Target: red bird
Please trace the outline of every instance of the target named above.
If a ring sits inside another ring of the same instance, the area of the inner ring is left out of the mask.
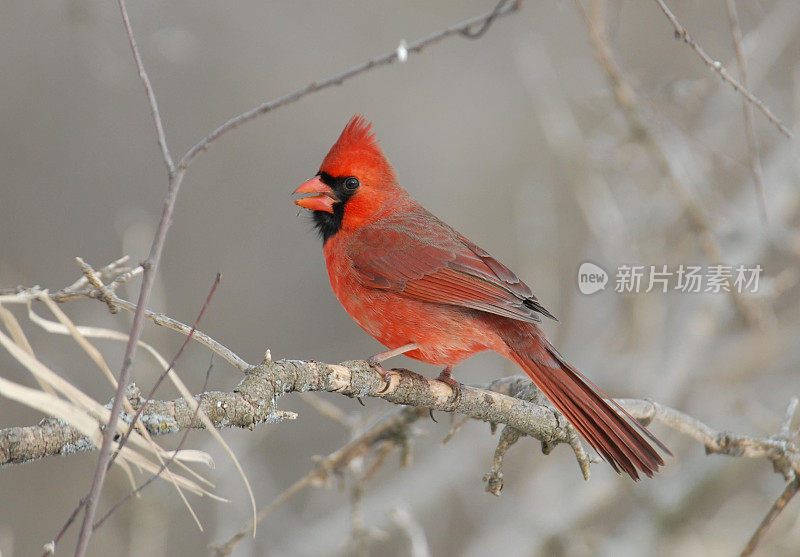
[[[504,265],[421,206],[399,185],[394,170],[382,152],[367,120],[357,114],[351,119],[323,161],[317,174],[293,192],[310,195],[296,200],[295,204],[312,211],[314,223],[322,238],[329,279],[337,299],[359,326],[389,349],[367,360],[387,377],[379,362],[400,354],[444,368],[439,377],[458,393],[458,384],[450,375],[455,365],[477,353],[490,349],[515,362],[591,445],[619,474],[621,469],[636,480],[641,472],[651,477],[664,462],[642,433],[668,454],[668,449],[615,403],[610,407],[603,392],[564,360],[537,325],[541,315],[553,317],[536,299],[529,287]]]

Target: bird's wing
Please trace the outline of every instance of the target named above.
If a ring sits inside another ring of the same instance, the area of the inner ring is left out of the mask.
[[[430,302],[447,304],[474,309],[529,322],[539,322],[541,314],[555,319],[553,315],[541,306],[527,285],[505,266],[440,220],[426,212],[421,218],[382,222],[364,228],[359,232],[347,251],[361,283],[366,287],[393,291],[408,297]]]

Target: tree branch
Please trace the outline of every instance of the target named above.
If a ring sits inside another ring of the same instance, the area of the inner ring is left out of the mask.
[[[178,163],[178,170],[185,170],[199,153],[207,150],[213,142],[220,137],[259,116],[296,101],[308,95],[335,85],[340,85],[351,78],[380,66],[391,64],[401,59],[405,60],[408,55],[420,53],[425,47],[432,45],[452,36],[464,36],[468,38],[478,38],[484,34],[492,22],[501,17],[517,11],[521,6],[521,0],[512,1],[500,0],[495,9],[482,15],[468,19],[407,44],[401,43],[402,46],[384,54],[370,59],[321,81],[313,81],[304,87],[262,104],[232,118],[204,137],[188,150]],[[478,31],[472,32],[474,25],[482,25]]]
[[[108,510],[93,526],[94,531],[99,529],[102,525],[116,510],[129,501],[132,497],[137,496],[146,488],[162,475],[175,460],[175,458],[186,442],[191,431],[189,428],[185,429],[180,441],[168,459],[162,463],[158,471],[150,476],[146,481],[128,493]],[[206,390],[213,367],[213,355],[210,363],[205,375],[202,391]],[[141,409],[128,421],[132,426],[135,425],[141,414]],[[192,420],[197,419],[200,407],[196,405],[193,411]],[[109,465],[113,462],[114,457],[118,454],[124,442],[120,442],[118,451],[113,455]],[[126,434],[126,437],[134,429],[131,427]],[[155,392],[156,386],[150,392]],[[167,376],[165,371],[162,377]],[[188,336],[187,341],[192,337]]]
[[[684,435],[690,437],[703,445],[707,454],[718,454],[737,457],[758,458],[766,458],[772,461],[777,472],[781,472],[786,479],[791,479],[800,472],[800,447],[792,441],[779,435],[761,438],[714,429],[697,419],[679,411],[649,400],[618,399],[619,403],[637,419],[646,422],[657,421]]]
[[[588,478],[589,465],[594,461],[584,452],[582,443],[572,427],[549,404],[546,398],[526,377],[518,376],[498,379],[482,386],[463,386],[461,396],[454,401],[452,389],[446,384],[406,370],[393,370],[388,383],[363,360],[334,364],[297,360],[272,361],[269,351],[261,364],[251,365],[219,342],[198,330],[166,316],[147,311],[143,314],[156,322],[188,336],[219,354],[246,374],[232,392],[204,392],[194,398],[215,428],[238,427],[253,429],[259,423],[295,418],[294,413],[277,410],[277,399],[291,392],[324,391],[357,398],[367,396],[386,399],[390,403],[460,414],[495,425],[506,424],[491,472],[487,476],[487,490],[497,494],[502,488],[502,459],[520,432],[540,440],[547,455],[560,442],[571,445],[584,477]],[[647,423],[655,420],[701,443],[707,452],[753,458],[768,458],[789,481],[800,471],[800,450],[790,435],[791,423],[800,402],[795,396],[790,402],[780,429],[773,437],[761,438],[719,431],[677,410],[647,400],[617,399],[634,418]],[[0,429],[0,465],[25,462],[57,454],[68,454],[96,449],[86,438],[58,419],[48,418],[35,426]],[[171,401],[143,400],[136,386],[130,386],[128,396],[134,409],[142,409],[140,420],[152,435],[177,432],[189,428],[204,428],[203,422],[194,414],[193,407],[182,398]],[[113,281],[101,291],[87,287],[88,281],[80,281],[58,292],[61,302],[84,296],[136,312],[137,306],[114,295],[115,272],[127,277],[135,271],[125,268],[109,271],[109,266],[97,272]],[[38,296],[40,289],[35,287],[0,294],[0,303],[27,303]],[[123,414],[123,419],[130,422],[130,416]]]
[[[800,489],[800,476],[796,476],[795,479],[788,483],[784,490],[772,506],[748,542],[741,554],[742,557],[752,555],[761,538],[766,531],[785,507]]]
[[[370,428],[326,457],[319,460],[314,468],[296,481],[279,495],[266,507],[242,530],[238,532],[222,545],[212,546],[216,557],[230,555],[235,545],[260,522],[281,505],[308,486],[325,482],[333,473],[342,471],[354,460],[368,452],[373,446],[383,441],[403,438],[407,433],[409,426],[425,414],[424,409],[407,407],[397,409],[380,419]]]
[[[214,428],[235,427],[254,429],[257,424],[296,418],[294,413],[277,410],[277,401],[283,395],[294,392],[323,391],[354,397],[373,396],[400,405],[462,414],[466,417],[490,422],[493,432],[498,424],[504,424],[490,471],[484,478],[489,492],[499,495],[503,487],[502,463],[506,453],[524,434],[539,439],[546,455],[559,443],[569,443],[587,480],[590,465],[597,460],[588,456],[576,432],[526,377],[519,376],[500,379],[479,387],[463,386],[460,399],[454,400],[452,389],[447,385],[406,370],[394,370],[386,381],[364,361],[351,361],[336,365],[309,361],[293,360],[272,361],[269,353],[260,365],[250,365],[222,344],[187,325],[163,315],[143,312],[156,323],[164,324],[221,354],[246,375],[232,392],[203,392],[194,399]],[[789,403],[780,427],[774,436],[762,438],[715,430],[702,422],[679,411],[648,400],[618,399],[619,403],[635,418],[645,423],[657,421],[701,443],[707,452],[741,457],[769,459],[790,483],[785,493],[769,513],[753,538],[757,541],[794,492],[792,488],[800,471],[800,449],[794,441],[791,425],[800,400],[795,396]],[[60,419],[47,418],[35,426],[0,429],[0,465],[26,462],[57,454],[65,455],[96,449],[88,439]],[[126,392],[131,405],[150,434],[157,435],[206,427],[194,405],[181,398],[171,401],[145,400],[133,384]],[[135,276],[137,270],[121,267],[123,259],[96,272],[112,282],[99,289],[90,279],[80,280],[55,294],[61,302],[87,296],[135,312],[136,306],[115,296],[114,290],[123,277]],[[18,288],[0,294],[0,303],[29,303],[42,290],[35,288]],[[322,473],[318,467],[288,489],[286,499],[308,485]],[[282,496],[258,516],[263,516],[284,500]],[[132,416],[123,412],[121,418],[130,424]],[[250,530],[246,529],[230,541],[235,542]],[[372,446],[359,444],[364,451]],[[413,411],[416,417],[425,411]]]
[[[165,162],[168,168],[168,188],[163,204],[161,219],[155,233],[147,260],[142,264],[143,270],[142,281],[137,308],[135,312],[118,379],[118,386],[112,406],[108,426],[104,431],[102,444],[90,490],[86,498],[85,511],[76,549],[76,557],[82,557],[86,553],[91,536],[98,501],[105,479],[111,452],[112,441],[115,434],[117,421],[121,412],[125,389],[130,381],[130,371],[144,324],[143,313],[148,304],[154,283],[154,279],[172,219],[175,204],[185,171],[176,172],[167,146],[162,123],[155,96],[138,50],[128,15],[125,0],[118,0],[123,23],[139,73],[145,87],[159,142]]]
[[[138,48],[124,0],[118,0],[124,27],[139,75],[146,93],[157,136],[158,143],[161,149],[163,159],[170,175],[175,174],[175,166],[168,148],[162,120],[153,88],[148,75],[144,67],[141,55]]]
[[[721,62],[713,59],[694,39],[676,17],[663,0],[656,0],[657,4],[673,26],[675,37],[681,39],[693,49],[707,66],[720,75],[723,81],[729,84],[749,102],[758,108],[770,122],[771,122],[788,138],[792,138],[792,133],[770,110],[761,100],[756,97],[743,85],[730,75]]]
[[[763,224],[768,221],[763,183],[763,174],[759,151],[759,144],[755,129],[753,105],[744,97],[743,104],[744,124],[748,149],[750,166],[755,188],[757,203]],[[742,33],[735,2],[735,0],[725,0],[726,8],[731,29],[731,33],[735,50],[741,83],[745,88],[749,87],[748,83],[747,62],[742,44]]]
[[[480,387],[463,386],[460,398],[453,403],[453,393],[449,385],[406,370],[392,372],[388,384],[363,360],[332,364],[298,360],[282,360],[273,362],[265,361],[251,368],[232,392],[211,391],[198,394],[195,399],[216,428],[237,427],[253,429],[259,424],[280,422],[295,415],[277,410],[277,399],[291,392],[321,391],[340,394],[350,397],[365,396],[381,398],[391,403],[457,413],[494,424],[504,424],[524,434],[535,438],[549,448],[561,443],[570,443],[571,433],[564,420],[548,405],[529,402],[516,397],[526,396],[531,384],[526,377],[516,376],[499,379]],[[651,401],[635,399],[616,399],[635,418],[644,422],[656,421],[698,441],[711,453],[750,458],[766,458],[773,462],[777,470],[787,474],[800,473],[800,448],[792,441],[772,437],[758,438],[714,429],[700,421],[679,411]],[[95,449],[88,441],[61,421],[49,418],[34,426],[0,429],[0,465],[25,462],[56,454],[68,454]],[[135,409],[145,404],[140,419],[152,435],[174,433],[185,429],[205,427],[182,397],[171,401],[143,401],[138,390],[132,389],[128,396]]]
[[[463,386],[461,397],[454,401],[451,387],[407,370],[394,370],[388,383],[364,361],[349,361],[338,365],[298,360],[271,361],[270,353],[260,365],[251,365],[219,342],[198,330],[164,315],[146,311],[143,315],[197,341],[223,357],[246,374],[232,392],[205,392],[194,397],[215,428],[235,426],[252,429],[260,423],[294,418],[294,413],[277,410],[278,398],[291,392],[324,391],[354,397],[372,396],[396,404],[456,413],[495,425],[506,424],[491,472],[487,477],[487,489],[496,494],[502,487],[502,457],[514,442],[516,433],[526,434],[542,442],[545,454],[562,442],[571,445],[585,478],[591,462],[574,430],[549,404],[541,393],[527,378],[518,376],[499,379],[479,387]],[[769,459],[789,481],[800,471],[800,450],[790,436],[791,423],[800,400],[796,396],[790,403],[780,429],[773,437],[760,438],[716,430],[688,415],[651,401],[632,399],[618,400],[633,417],[647,423],[655,420],[703,444],[708,453]],[[57,454],[68,454],[96,449],[86,438],[58,419],[48,418],[35,426],[0,429],[0,465],[25,462]],[[152,435],[177,432],[189,428],[204,428],[203,422],[194,414],[193,407],[182,398],[171,401],[144,401],[135,386],[130,386],[128,396],[134,409],[142,409],[140,420]],[[93,298],[135,312],[137,306],[114,295],[115,276],[129,276],[136,271],[117,266],[113,272],[104,267],[98,273],[113,281],[101,291],[88,286],[88,281],[79,281],[52,296],[62,302],[81,297]],[[0,294],[0,303],[26,303],[36,298],[41,289],[34,287]],[[123,413],[123,419],[129,421],[131,417]]]
[[[366,396],[381,398],[393,403],[461,413],[480,420],[509,425],[544,442],[555,444],[567,441],[567,434],[561,427],[553,410],[547,406],[530,403],[513,397],[526,382],[499,380],[480,388],[464,386],[460,398],[453,404],[453,392],[448,385],[406,370],[392,373],[388,384],[364,361],[349,361],[339,365],[297,360],[282,360],[274,362],[266,361],[250,368],[238,386],[231,392],[210,391],[197,395],[195,399],[216,428],[237,427],[253,429],[257,424],[278,422],[294,415],[276,409],[277,398],[291,392],[322,391],[342,394],[349,397]],[[61,421],[49,418],[35,426],[0,429],[0,465],[23,462],[55,454],[67,454],[94,449],[91,444]],[[152,435],[175,433],[187,428],[204,428],[203,424],[183,398],[170,401],[145,401],[134,387],[128,394],[134,409],[145,406],[139,418]]]
[[[700,246],[709,262],[716,265],[725,263],[721,247],[714,233],[709,215],[693,194],[689,185],[684,182],[675,170],[655,132],[651,129],[635,90],[614,57],[608,38],[606,26],[606,9],[604,0],[591,0],[587,13],[580,1],[576,0],[576,4],[587,25],[590,41],[596,57],[610,84],[616,101],[628,123],[633,137],[644,145],[683,207],[690,222],[700,241]],[[749,325],[763,326],[765,318],[762,310],[754,299],[729,286],[727,292],[737,310]]]

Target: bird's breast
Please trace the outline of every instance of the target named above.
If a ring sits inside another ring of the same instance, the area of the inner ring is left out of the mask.
[[[338,234],[326,242],[324,249],[327,270],[332,288],[337,298],[348,313],[362,329],[390,350],[412,342],[419,345],[420,349],[407,353],[409,357],[435,365],[454,365],[476,353],[489,349],[496,350],[503,344],[492,327],[487,325],[487,315],[482,312],[445,304],[437,304],[414,299],[395,291],[365,287],[360,281],[357,273],[346,253],[346,236]]]

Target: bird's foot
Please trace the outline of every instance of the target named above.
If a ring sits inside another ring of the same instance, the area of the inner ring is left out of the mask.
[[[461,384],[451,376],[452,370],[452,366],[447,366],[449,367],[444,368],[437,378],[437,380],[446,384],[451,387],[453,394],[453,398],[451,402],[454,404],[457,403],[461,396]]]
[[[380,364],[381,360],[377,360],[370,357],[367,361],[368,365],[373,369],[378,372],[385,383],[385,385],[377,394],[380,396],[386,394],[391,385],[392,379],[392,375],[398,375],[407,370],[400,368],[387,370]]]
[[[390,372],[385,369],[381,364],[381,360],[371,357],[367,359],[367,364],[373,369],[378,372],[384,381],[389,382],[390,380]]]

